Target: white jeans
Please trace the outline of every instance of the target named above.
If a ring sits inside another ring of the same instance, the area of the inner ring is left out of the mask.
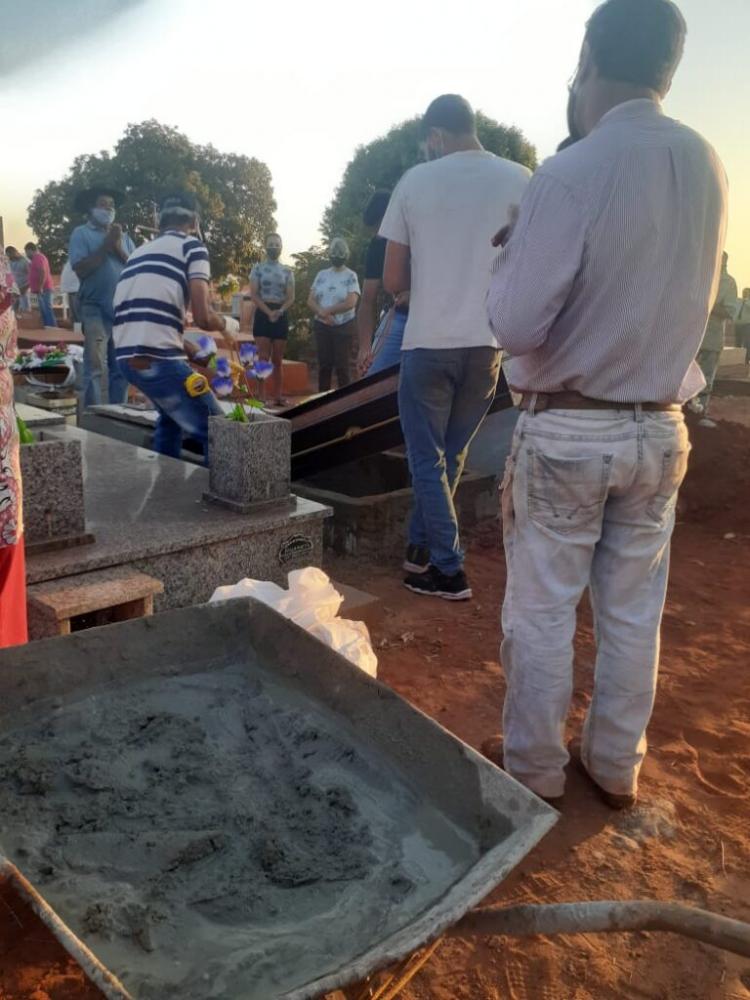
[[[563,738],[573,683],[573,646],[577,606],[587,586],[590,590],[597,646],[593,697],[583,731],[583,760],[592,777],[611,793],[634,793],[646,747],[645,731],[653,708],[659,657],[659,632],[667,586],[670,540],[674,525],[676,497],[686,471],[690,444],[682,413],[623,410],[558,410],[520,416],[503,485],[504,541],[508,576],[502,617],[504,638],[500,655],[508,684],[503,717],[505,767],[514,777],[545,798],[562,795],[568,755]]]

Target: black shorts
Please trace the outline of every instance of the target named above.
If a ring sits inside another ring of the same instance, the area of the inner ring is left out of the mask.
[[[289,331],[288,317],[285,312],[276,322],[272,322],[262,309],[256,308],[253,326],[253,333],[255,338],[266,338],[270,340],[287,340]],[[269,309],[273,310],[281,308],[282,303],[275,304],[270,302],[266,304]]]

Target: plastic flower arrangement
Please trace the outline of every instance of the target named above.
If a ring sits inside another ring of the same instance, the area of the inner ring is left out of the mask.
[[[24,371],[35,368],[56,366],[72,362],[76,355],[73,349],[69,349],[66,344],[51,345],[37,344],[30,350],[20,351],[12,365],[14,371]]]
[[[231,361],[226,358],[213,357],[209,363],[215,374],[211,381],[211,386],[219,397],[228,397],[238,392],[243,397],[228,414],[228,418],[235,421],[245,423],[249,422],[246,406],[251,409],[263,409],[263,403],[257,398],[251,387],[251,378],[257,383],[266,379],[273,370],[273,363],[258,358],[258,352],[254,343],[246,342],[239,345],[238,361]]]

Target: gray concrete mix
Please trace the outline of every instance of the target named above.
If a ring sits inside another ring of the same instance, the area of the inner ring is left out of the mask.
[[[424,806],[387,765],[356,747],[308,703],[242,670],[142,681],[122,691],[90,697],[0,739],[0,826],[3,848],[137,998],[238,998],[268,1000],[345,961],[425,907],[437,884],[450,885],[476,858],[476,843],[434,810]]]

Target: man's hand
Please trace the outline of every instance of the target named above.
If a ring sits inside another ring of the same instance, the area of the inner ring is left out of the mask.
[[[519,206],[515,204],[509,207],[507,223],[496,233],[492,239],[492,246],[496,248],[505,246],[511,237],[519,216]]]
[[[279,309],[269,312],[269,319],[272,323],[276,323],[280,318],[283,312]]]
[[[236,336],[239,332],[240,326],[238,320],[230,316],[223,316],[224,324],[223,339],[226,346],[230,351],[238,351],[238,341]]]
[[[410,302],[410,290],[406,290],[401,292],[395,297],[394,302],[394,306],[399,307],[408,307]]]
[[[113,250],[120,246],[123,233],[122,227],[118,224],[114,222],[110,227],[106,233],[104,243],[109,250]]]
[[[372,352],[370,349],[360,349],[356,363],[357,370],[360,377],[364,377],[372,363],[373,359]]]

